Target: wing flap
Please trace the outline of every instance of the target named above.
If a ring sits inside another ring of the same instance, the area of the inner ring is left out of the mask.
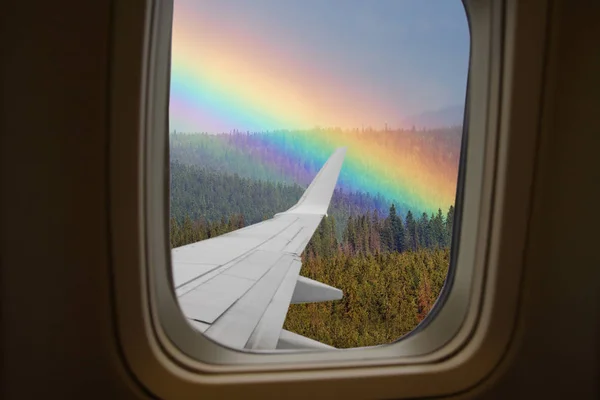
[[[292,295],[301,266],[301,261],[296,258],[293,262],[286,275],[283,282],[282,282],[253,332],[245,347],[248,349],[275,349],[279,340],[280,332],[283,326]]]
[[[299,276],[291,300],[292,305],[293,304],[329,301],[342,299],[343,293],[341,290],[328,285],[305,277]]]
[[[280,336],[277,345],[276,349],[284,349],[289,350],[296,349],[310,349],[329,350],[336,348],[323,343],[306,337],[287,330],[281,329]]]
[[[235,348],[243,348],[246,344],[249,338],[261,319],[264,313],[288,271],[295,261],[295,257],[291,255],[283,255],[271,269],[240,299],[236,302],[211,325],[205,332],[206,335],[223,344]]]
[[[185,315],[189,318],[208,323],[212,323],[235,302],[245,294],[252,286],[256,282],[251,280],[223,274],[221,274],[187,293],[179,299],[180,306]]]

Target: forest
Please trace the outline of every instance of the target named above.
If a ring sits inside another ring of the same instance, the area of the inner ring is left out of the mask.
[[[301,275],[337,287],[344,292],[343,300],[322,303],[290,305],[284,328],[339,348],[345,348],[383,344],[397,339],[413,330],[425,317],[434,305],[444,283],[448,270],[454,209],[450,208],[445,216],[440,211],[435,215],[424,214],[416,220],[409,211],[405,219],[395,213],[395,205],[391,205],[387,218],[380,217],[376,211],[349,218],[341,240],[337,239],[335,217],[329,216],[324,218],[303,253]],[[171,246],[176,247],[223,234],[245,226],[244,214],[235,214],[214,222],[186,219],[180,225],[175,218],[171,220]]]
[[[328,212],[302,254],[302,275],[341,289],[344,294],[340,301],[290,305],[284,328],[338,348],[346,348],[389,343],[412,331],[426,316],[433,307],[444,284],[449,267],[454,217],[454,207],[428,214],[418,210],[409,210],[379,195],[335,189]],[[292,157],[285,157],[268,147],[264,135],[238,134],[230,135],[171,135],[171,204],[170,235],[172,248],[217,236],[272,217],[296,203],[322,164],[306,163]],[[437,154],[440,161],[454,148],[457,135],[451,131],[433,131],[409,134],[405,132],[379,133],[389,144],[406,144],[419,146],[432,142],[427,151]],[[274,132],[275,139],[285,143],[285,134]],[[282,165],[281,170],[272,167]]]
[[[219,172],[195,165],[172,162],[170,167],[171,171],[171,216],[178,225],[186,223],[215,222],[233,215],[243,214],[245,223],[249,225],[270,218],[275,214],[286,210],[295,204],[300,198],[305,189],[296,184],[292,184],[247,178],[239,175]],[[336,235],[341,238],[349,217],[362,215],[369,210],[376,210],[381,215],[386,215],[389,206],[383,198],[363,193],[350,192],[337,189],[334,193],[328,213],[336,218]]]
[[[341,289],[344,293],[342,300],[336,302],[290,305],[284,328],[339,348],[348,348],[389,343],[412,331],[425,317],[433,307],[446,278],[449,262],[449,246],[451,241],[454,209],[450,208],[445,216],[439,211],[437,215],[428,216],[424,214],[416,221],[410,211],[404,220],[396,212],[393,203],[386,218],[379,218],[377,212],[369,213],[349,220],[342,241],[338,242],[333,234],[335,218],[325,217],[304,252],[301,275],[317,280]]]

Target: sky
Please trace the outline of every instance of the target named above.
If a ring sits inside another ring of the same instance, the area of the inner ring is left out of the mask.
[[[222,133],[234,131],[260,131],[280,129],[305,129],[317,126],[350,129],[365,127],[399,127],[407,117],[464,104],[469,56],[469,30],[464,9],[460,0],[275,0],[175,0],[172,43],[170,131]]]

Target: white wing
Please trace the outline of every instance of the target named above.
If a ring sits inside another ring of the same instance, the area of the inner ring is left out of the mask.
[[[313,340],[282,330],[289,304],[342,299],[341,290],[298,275],[301,267],[300,256],[327,211],[345,155],[345,147],[336,150],[319,172],[296,205],[268,220],[213,238],[173,249],[172,254],[173,276],[179,303],[184,314],[196,328],[215,340],[230,347],[253,349],[298,348],[322,348],[327,346]]]

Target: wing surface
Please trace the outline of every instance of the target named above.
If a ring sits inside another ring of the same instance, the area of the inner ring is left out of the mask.
[[[172,249],[173,277],[177,296],[182,311],[194,327],[213,339],[230,347],[253,349],[300,348],[326,348],[327,346],[282,329],[289,304],[342,299],[342,291],[299,275],[301,264],[300,256],[326,213],[338,178],[345,154],[345,147],[335,151],[322,168],[296,205],[268,220],[213,238]]]

